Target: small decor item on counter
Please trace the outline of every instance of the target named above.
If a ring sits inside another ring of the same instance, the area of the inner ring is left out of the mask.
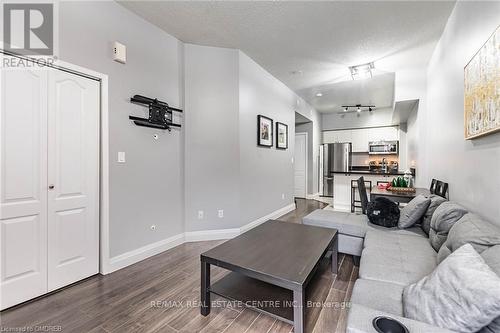
[[[258,146],[271,147],[273,146],[273,120],[270,118],[266,117],[262,115],[258,115],[258,143],[257,141]]]
[[[276,122],[276,134],[277,132],[276,139],[276,148],[279,149],[287,149],[288,147],[288,127],[287,125],[280,122]]]
[[[414,182],[413,178],[412,173],[409,169],[405,171],[404,177],[403,177],[406,182],[407,187],[412,188],[414,187]]]
[[[415,189],[410,187],[408,187],[408,185],[406,181],[403,177],[399,176],[399,177],[393,179],[391,183],[391,186],[387,189],[391,191],[411,192],[415,192]]]
[[[379,189],[386,190],[391,186],[391,183],[389,182],[385,183],[379,183],[377,186]]]

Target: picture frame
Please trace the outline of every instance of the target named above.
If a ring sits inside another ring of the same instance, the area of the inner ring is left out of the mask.
[[[500,84],[500,69],[498,66],[498,60],[500,57],[500,25],[476,53],[464,68],[464,136],[467,141],[500,131],[500,95],[497,88]]]
[[[271,118],[261,115],[257,115],[257,145],[264,147],[273,147],[273,129],[274,131],[273,122]]]
[[[286,150],[288,147],[288,126],[285,124],[280,122],[276,122],[276,148]]]

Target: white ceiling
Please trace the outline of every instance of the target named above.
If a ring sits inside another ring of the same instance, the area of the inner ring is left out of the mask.
[[[309,102],[319,111],[326,112],[337,111],[329,107],[348,103],[359,104],[370,100],[386,105],[389,93],[383,87],[394,90],[386,74],[360,83],[351,83],[348,66],[374,61],[377,74],[395,73],[408,68],[425,68],[455,3],[451,1],[370,1],[315,2],[307,1],[214,1],[207,2],[188,1],[119,1],[122,5],[184,42],[197,44],[240,49]],[[323,101],[313,96],[320,90],[325,94],[329,87],[332,95]]]

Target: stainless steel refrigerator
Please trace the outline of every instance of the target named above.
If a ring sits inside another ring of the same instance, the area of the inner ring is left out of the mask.
[[[331,144],[325,144],[321,145],[320,158],[320,176],[321,174],[320,184],[322,188],[321,194],[322,196],[333,197],[333,184],[335,172],[348,172],[351,170],[352,160],[352,143],[333,143]]]

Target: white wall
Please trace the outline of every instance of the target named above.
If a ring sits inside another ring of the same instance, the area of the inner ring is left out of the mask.
[[[500,19],[500,2],[478,2],[457,2],[431,60],[427,73],[427,106],[425,112],[418,111],[419,125],[426,129],[425,135],[418,137],[425,145],[423,156],[419,150],[419,161],[425,161],[423,177],[418,177],[420,184],[428,186],[431,178],[437,178],[448,182],[450,187],[450,198],[496,223],[500,224],[500,133],[469,141],[464,140],[463,97],[464,67],[499,25]]]
[[[159,98],[176,107],[181,107],[181,62],[179,41],[114,2],[61,2],[59,18],[60,59],[109,75],[110,205],[110,253],[113,257],[183,232],[183,196],[184,187],[182,173],[184,161],[182,157],[183,145],[182,130],[164,131],[135,126],[128,118],[129,114],[145,116],[147,109],[130,103],[129,98],[136,94]],[[127,64],[120,64],[111,60],[111,45],[112,41],[119,41],[127,46]],[[125,151],[127,163],[123,164],[116,163],[117,151]],[[154,133],[161,135],[157,142],[153,138]],[[158,226],[154,232],[150,228],[152,223]]]
[[[270,213],[278,209],[293,203],[294,174],[292,160],[294,149],[294,133],[295,112],[294,108],[297,98],[296,94],[243,53],[239,51],[239,91],[240,95],[239,106],[240,154],[240,182],[241,196],[240,207],[242,223],[245,224]],[[288,125],[289,133],[289,146],[287,150],[281,150],[274,148],[257,147],[257,117],[261,114]]]
[[[239,227],[241,223],[239,200],[240,149],[239,144],[239,82],[238,51],[233,49],[218,48],[185,44],[185,131],[186,135],[185,152],[185,212],[186,230],[193,231]],[[224,210],[224,218],[218,218],[218,209]],[[198,213],[201,209],[204,213],[203,219],[198,219]]]
[[[298,98],[296,94],[243,53],[237,50],[186,44],[184,49],[186,145],[185,154],[185,201],[186,231],[218,230],[241,227],[286,206],[293,204],[293,179],[294,125],[297,100],[307,108],[311,108],[304,101]],[[285,150],[257,146],[257,117],[261,114],[288,125],[289,131],[289,148]],[[224,209],[224,218],[219,218],[216,213],[220,209]],[[198,219],[198,210],[204,210],[204,219]]]

